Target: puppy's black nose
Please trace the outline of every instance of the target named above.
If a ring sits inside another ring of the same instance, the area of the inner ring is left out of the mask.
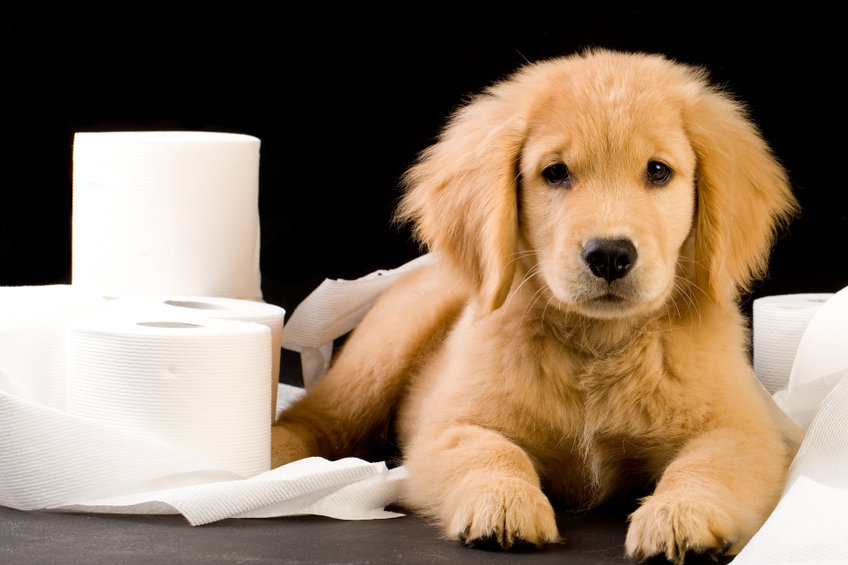
[[[609,283],[623,277],[629,272],[636,260],[637,256],[636,248],[629,239],[605,239],[598,238],[588,241],[580,255],[593,274],[597,277],[605,279]]]

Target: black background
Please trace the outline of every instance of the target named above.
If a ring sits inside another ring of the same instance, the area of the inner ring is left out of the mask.
[[[2,115],[0,178],[0,285],[70,282],[71,149],[74,131],[188,129],[247,133],[261,138],[260,194],[263,288],[266,300],[290,310],[325,277],[351,278],[400,264],[419,253],[407,230],[390,225],[400,175],[435,137],[444,120],[464,98],[518,68],[523,62],[572,53],[591,46],[662,53],[680,61],[709,67],[712,78],[746,101],[756,122],[789,171],[804,212],[776,245],[769,277],[757,287],[753,296],[792,292],[832,292],[848,285],[846,186],[844,175],[846,34],[834,9],[811,2],[738,6],[716,2],[687,3],[531,2],[496,3],[372,2],[251,3],[234,0],[230,3],[26,2],[0,8],[0,111]]]

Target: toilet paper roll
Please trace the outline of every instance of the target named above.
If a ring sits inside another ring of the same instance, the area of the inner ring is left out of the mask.
[[[832,295],[825,293],[808,293],[770,296],[757,299],[753,304],[753,364],[756,375],[770,393],[774,393],[787,387],[798,347],[804,332],[813,316]]]
[[[258,191],[259,139],[247,135],[205,132],[102,132],[75,134],[73,154],[73,284],[94,290],[105,296],[160,294],[204,295],[251,299],[260,298]]]
[[[66,326],[70,322],[77,319],[102,315],[106,308],[106,301],[100,295],[67,285],[49,285],[21,287],[0,287],[0,389],[19,397],[58,409],[65,408],[65,373],[66,369],[65,350]]]
[[[184,321],[191,322],[201,320],[218,319],[257,323],[268,327],[271,332],[271,366],[270,383],[272,420],[276,415],[276,403],[279,378],[280,358],[285,310],[277,306],[262,302],[216,297],[192,296],[142,296],[120,298],[109,301],[109,310],[113,315],[134,317],[143,315],[161,320]]]
[[[217,468],[244,476],[255,475],[270,469],[270,426],[268,378],[270,371],[270,330],[264,325],[234,321],[210,320],[199,323],[165,321],[149,318],[104,318],[72,324],[68,334],[67,408],[69,413],[157,440],[209,461]]]

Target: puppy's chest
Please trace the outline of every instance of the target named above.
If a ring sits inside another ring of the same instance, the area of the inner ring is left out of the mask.
[[[673,399],[678,394],[674,376],[668,374],[660,357],[647,348],[630,355],[590,361],[572,358],[569,363],[560,366],[561,373],[544,375],[544,379],[555,379],[556,385],[546,399],[559,406],[548,406],[547,413],[556,416],[547,423],[540,422],[534,440],[529,442],[546,485],[552,494],[580,504],[591,505],[608,498],[616,493],[645,486],[655,479],[680,447],[686,435],[687,421]]]
[[[685,387],[666,363],[661,344],[651,338],[635,342],[629,347],[605,355],[589,356],[559,351],[559,358],[540,367],[541,378],[538,384],[543,389],[549,389],[548,400],[560,406],[552,407],[552,412],[565,416],[559,426],[566,435],[572,435],[584,442],[596,437],[631,437],[647,441],[664,440],[672,430],[684,425],[692,416],[684,414],[686,400]]]

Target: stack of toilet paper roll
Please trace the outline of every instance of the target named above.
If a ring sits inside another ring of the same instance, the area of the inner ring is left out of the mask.
[[[0,289],[0,504],[16,508],[139,513],[182,513],[194,525],[234,516],[272,516],[313,513],[351,519],[390,517],[382,508],[394,499],[404,471],[389,471],[385,465],[353,460],[334,462],[316,459],[270,471],[270,425],[278,409],[303,391],[283,386],[284,397],[276,402],[284,310],[260,301],[258,194],[259,139],[243,135],[200,132],[108,132],[77,134],[74,146],[73,285]]]

